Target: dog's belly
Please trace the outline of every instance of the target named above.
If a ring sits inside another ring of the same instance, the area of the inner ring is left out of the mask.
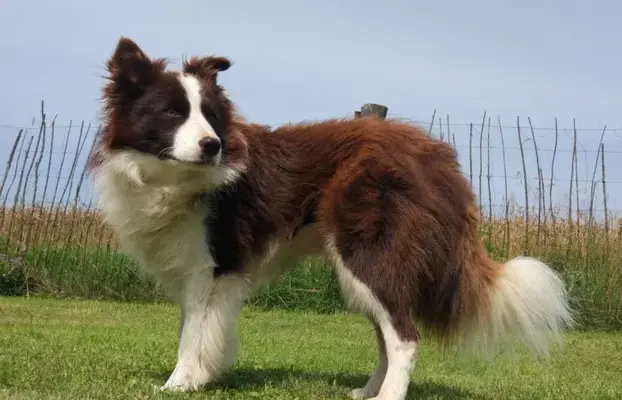
[[[252,261],[245,266],[244,272],[253,282],[255,289],[276,279],[287,270],[294,267],[302,259],[311,256],[325,256],[325,241],[323,236],[318,228],[318,224],[312,224],[304,227],[290,240],[282,236],[273,238],[266,247],[266,251],[263,254],[253,257]]]

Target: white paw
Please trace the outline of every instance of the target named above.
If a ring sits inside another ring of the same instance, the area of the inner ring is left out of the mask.
[[[349,395],[351,399],[359,400],[370,399],[371,396],[374,396],[378,394],[376,393],[372,393],[366,388],[359,388],[352,390]]]
[[[187,392],[196,391],[209,382],[209,378],[199,367],[189,368],[183,365],[177,364],[168,381],[159,389],[163,391],[172,391]]]

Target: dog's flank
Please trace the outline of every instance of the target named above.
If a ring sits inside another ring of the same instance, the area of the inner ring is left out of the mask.
[[[491,348],[516,335],[537,352],[544,352],[572,322],[563,283],[548,266],[527,257],[500,264],[490,258],[477,235],[479,212],[471,186],[461,173],[454,149],[414,126],[397,121],[362,118],[292,124],[275,129],[243,121],[218,83],[218,74],[231,65],[225,57],[192,57],[179,72],[167,71],[164,60],[152,60],[131,40],[122,38],[109,62],[109,82],[104,89],[105,125],[90,161],[106,220],[115,228],[124,246],[180,305],[181,321],[177,365],[163,388],[190,391],[213,381],[234,362],[237,347],[236,320],[245,300],[259,287],[269,282],[302,257],[318,253],[333,261],[346,303],[368,317],[377,330],[379,365],[365,386],[352,392],[353,398],[404,399],[423,327],[443,344],[467,348],[475,342],[478,351]]]

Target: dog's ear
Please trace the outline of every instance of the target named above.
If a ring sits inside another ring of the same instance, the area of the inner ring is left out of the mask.
[[[232,64],[228,58],[215,56],[201,57],[194,56],[184,62],[184,72],[195,75],[203,79],[215,82],[219,72],[226,71]]]
[[[110,74],[109,79],[116,85],[116,89],[120,91],[127,90],[134,92],[141,89],[155,81],[158,73],[164,70],[165,64],[164,60],[159,59],[155,60],[151,60],[135,42],[126,37],[121,37],[113,54],[107,63],[107,69]]]

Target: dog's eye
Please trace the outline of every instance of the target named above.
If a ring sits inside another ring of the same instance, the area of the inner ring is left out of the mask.
[[[202,112],[205,117],[205,118],[209,119],[218,120],[219,118],[218,114],[212,109],[209,107],[204,105],[203,107],[202,105]]]
[[[175,109],[169,108],[170,109],[166,109],[164,113],[168,116],[173,117],[181,117],[181,113]]]

